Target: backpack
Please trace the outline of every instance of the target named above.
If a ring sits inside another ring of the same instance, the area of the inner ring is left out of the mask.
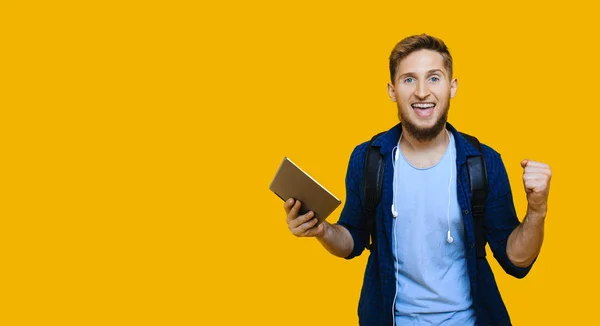
[[[373,243],[376,241],[376,231],[375,227],[376,213],[376,208],[381,199],[382,194],[384,162],[378,146],[373,146],[373,141],[379,136],[386,132],[382,132],[372,137],[368,144],[365,158],[365,162],[363,184],[363,191],[365,202],[364,208],[367,219],[366,219],[368,234],[365,245],[367,249],[372,250]],[[485,202],[488,191],[488,183],[485,162],[483,155],[467,157],[467,169],[471,194],[472,214],[475,232],[476,252],[477,258],[485,258],[486,254],[486,248],[485,231],[483,225]],[[481,145],[477,138],[463,133],[459,133],[464,137],[477,149],[482,152]]]

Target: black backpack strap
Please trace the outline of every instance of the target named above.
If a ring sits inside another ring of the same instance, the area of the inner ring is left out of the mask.
[[[373,141],[384,132],[382,132],[372,137],[368,144],[365,159],[363,182],[364,207],[366,218],[366,224],[368,232],[368,236],[366,238],[365,247],[370,250],[375,240],[375,236],[376,232],[375,228],[376,212],[376,208],[381,199],[383,183],[383,176],[384,164],[382,155],[381,155],[379,146],[373,146]]]
[[[485,202],[488,192],[488,183],[486,167],[483,155],[476,156],[471,156],[467,158],[467,168],[471,194],[472,214],[474,222],[477,258],[484,258],[486,255],[485,245],[486,245],[484,225],[483,227],[485,208]],[[463,133],[461,133],[468,141],[482,153],[481,145],[477,138]]]

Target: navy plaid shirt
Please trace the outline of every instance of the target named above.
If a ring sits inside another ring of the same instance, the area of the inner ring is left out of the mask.
[[[376,241],[369,256],[358,308],[359,321],[360,325],[392,325],[393,321],[392,309],[396,283],[392,250],[392,219],[391,208],[393,197],[392,189],[393,173],[391,154],[400,137],[401,123],[375,139],[373,146],[379,146],[385,163],[382,198],[377,208],[376,221]],[[490,267],[486,258],[476,259],[474,224],[472,218],[470,193],[466,162],[467,157],[482,154],[465,139],[449,122],[446,127],[453,133],[456,143],[457,189],[457,196],[465,227],[465,249],[472,296],[477,318],[477,325],[511,325],[509,316],[500,294]],[[522,279],[532,267],[523,268],[517,267],[509,260],[506,252],[507,240],[510,234],[520,223],[515,210],[508,177],[499,153],[482,143],[482,148],[488,175],[489,187],[485,210],[484,225],[487,241],[495,258],[506,273]],[[347,259],[358,256],[363,252],[368,234],[363,206],[362,182],[364,171],[364,162],[368,141],[356,147],[351,156],[346,177],[346,201],[338,223],[348,229],[354,241],[354,249]]]

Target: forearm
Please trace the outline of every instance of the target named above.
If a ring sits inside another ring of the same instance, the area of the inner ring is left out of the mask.
[[[508,239],[507,246],[507,253],[508,257],[513,264],[519,267],[526,267],[530,266],[538,255],[542,246],[544,234],[544,226],[546,214],[546,210],[538,211],[534,211],[528,208],[528,211],[526,216],[521,224],[513,230]]]
[[[317,237],[317,239],[323,246],[327,251],[336,256],[344,258],[348,256],[352,253],[353,247],[354,245],[352,237],[349,231],[344,227],[340,225],[334,224],[332,225],[325,221],[323,236]]]

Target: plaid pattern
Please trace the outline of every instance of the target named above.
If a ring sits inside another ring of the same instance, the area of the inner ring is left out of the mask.
[[[384,175],[382,199],[377,209],[376,224],[376,241],[369,256],[359,303],[358,312],[360,325],[392,325],[393,320],[392,309],[396,283],[392,250],[392,232],[393,218],[390,210],[393,198],[392,188],[393,172],[391,152],[400,137],[401,125],[398,124],[375,140],[373,146],[379,146],[384,159]],[[482,155],[448,122],[448,130],[452,132],[456,140],[457,193],[465,228],[465,250],[473,300],[477,316],[477,325],[511,325],[509,316],[499,292],[487,259],[476,259],[474,226],[471,214],[471,204],[466,162],[467,156]],[[518,278],[524,277],[532,267],[520,268],[511,263],[506,254],[506,246],[508,237],[514,228],[520,224],[514,206],[508,176],[500,155],[490,147],[482,144],[488,176],[489,188],[485,211],[484,225],[487,240],[495,258],[507,273]],[[354,241],[354,249],[347,259],[359,256],[364,250],[367,237],[366,219],[363,210],[362,182],[364,171],[364,160],[368,141],[356,147],[351,155],[346,178],[347,198],[338,223],[348,229]]]

